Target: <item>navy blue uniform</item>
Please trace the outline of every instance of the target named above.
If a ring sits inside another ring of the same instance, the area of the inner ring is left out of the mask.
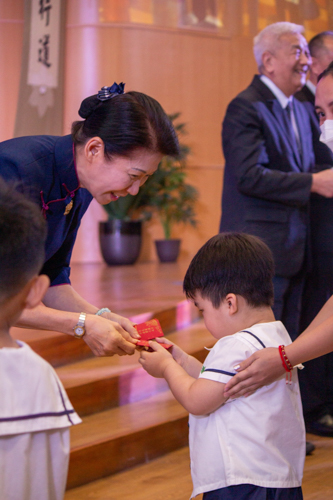
[[[7,181],[14,181],[17,185],[17,189],[39,205],[48,225],[48,233],[45,248],[45,262],[41,273],[48,275],[51,281],[51,285],[70,284],[70,260],[74,243],[81,220],[92,199],[92,195],[85,189],[79,187],[79,182],[75,167],[73,152],[73,143],[70,135],[62,137],[42,135],[16,138],[0,143],[0,175]],[[67,206],[73,200],[73,206],[67,215],[64,214]]]

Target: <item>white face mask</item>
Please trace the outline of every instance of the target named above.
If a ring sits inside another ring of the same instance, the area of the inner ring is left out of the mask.
[[[320,126],[321,132],[322,132],[320,137],[319,140],[325,144],[333,151],[333,120],[325,120],[325,122]]]

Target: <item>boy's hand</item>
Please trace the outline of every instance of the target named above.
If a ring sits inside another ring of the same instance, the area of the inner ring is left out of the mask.
[[[141,351],[139,361],[143,368],[152,376],[159,378],[163,378],[165,369],[170,362],[174,362],[172,355],[168,351],[168,350],[158,345],[158,342],[150,341],[149,345],[154,352]],[[162,341],[165,342],[165,339]]]
[[[155,339],[158,343],[160,342],[166,344],[168,344],[172,346],[169,350],[169,351],[174,359],[179,365],[183,367],[186,363],[188,356],[188,354],[186,353],[178,346],[165,337],[160,337]]]

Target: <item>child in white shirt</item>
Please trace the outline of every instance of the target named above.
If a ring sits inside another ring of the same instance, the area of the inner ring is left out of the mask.
[[[234,233],[222,233],[210,239],[199,251],[192,261],[184,279],[184,292],[202,312],[206,327],[218,341],[211,350],[203,365],[174,344],[170,353],[155,342],[150,343],[153,352],[142,351],[140,361],[147,372],[156,377],[164,377],[175,397],[189,412],[189,440],[193,486],[192,498],[203,492],[203,500],[302,500],[301,485],[305,453],[305,433],[297,373],[292,373],[291,384],[286,384],[285,376],[245,398],[228,401],[224,395],[224,386],[235,373],[235,365],[258,349],[288,344],[292,341],[282,323],[275,320],[272,310],[274,264],[271,252],[261,240],[253,236]]]
[[[10,327],[15,324],[24,308],[32,308],[39,304],[49,285],[49,278],[44,275],[38,275],[44,261],[44,248],[46,236],[46,224],[37,206],[0,179],[0,398],[0,500],[62,500],[66,485],[70,447],[69,438],[69,426],[82,422],[72,406],[60,381],[52,367],[32,350],[27,344],[13,339],[10,334]]]

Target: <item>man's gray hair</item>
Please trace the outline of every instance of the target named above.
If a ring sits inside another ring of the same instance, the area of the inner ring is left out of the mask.
[[[254,43],[253,47],[254,55],[259,71],[261,70],[262,64],[262,56],[265,51],[270,51],[268,52],[274,53],[280,40],[281,36],[288,34],[304,34],[304,26],[288,22],[278,22],[265,27],[254,39]]]

